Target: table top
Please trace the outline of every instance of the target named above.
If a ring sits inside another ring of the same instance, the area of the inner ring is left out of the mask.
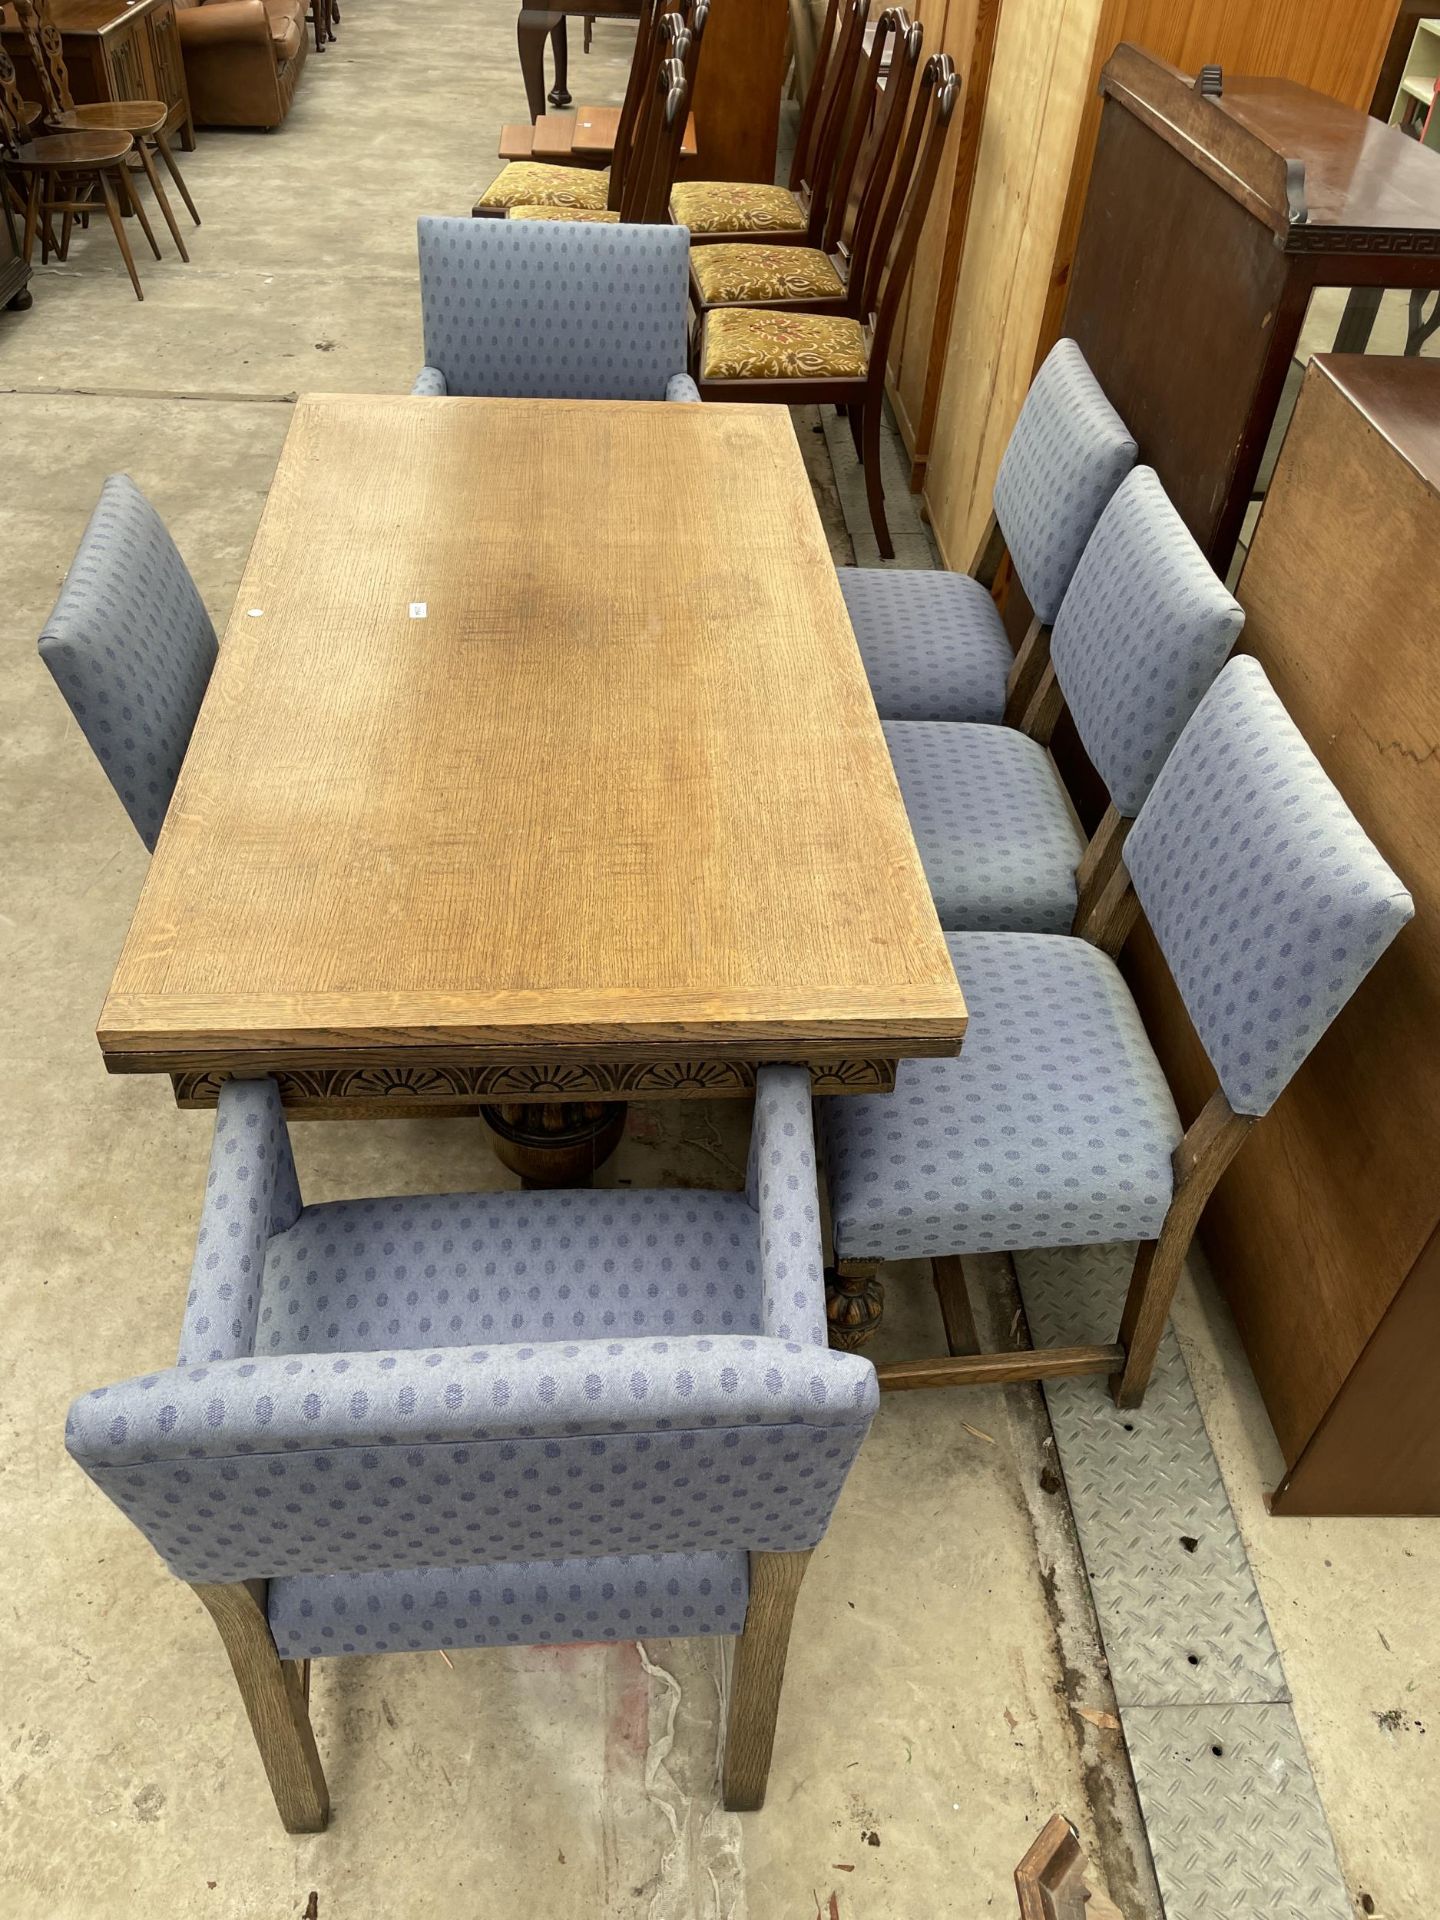
[[[319,395],[298,403],[211,683],[98,1028],[111,1069],[166,1070],[290,1060],[546,1057],[633,1059],[675,1054],[770,1059],[955,1053],[966,1019],[787,411],[770,407]]]

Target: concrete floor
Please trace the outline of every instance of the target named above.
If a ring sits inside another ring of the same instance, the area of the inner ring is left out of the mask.
[[[8,1227],[0,1242],[0,1493],[12,1568],[0,1623],[7,1729],[0,1746],[0,1912],[17,1919],[172,1912],[225,1916],[453,1915],[855,1920],[1013,1911],[1009,1873],[1041,1823],[1058,1807],[1077,1821],[1130,1920],[1157,1912],[1153,1883],[1038,1391],[887,1399],[801,1600],[767,1810],[741,1819],[716,1806],[721,1646],[707,1642],[338,1661],[317,1670],[314,1714],[336,1809],[329,1833],[297,1842],[280,1832],[217,1639],[197,1605],[63,1455],[63,1409],[79,1389],[165,1363],[173,1351],[208,1148],[207,1118],[176,1113],[161,1082],[106,1078],[92,1037],[95,1015],[145,870],[145,855],[34,654],[34,640],[105,473],[128,469],[164,513],[222,627],[289,419],[289,397],[301,390],[404,390],[421,358],[413,222],[419,211],[462,212],[494,170],[495,129],[523,115],[509,0],[368,0],[347,10],[340,43],[309,63],[291,121],[275,135],[206,133],[184,166],[205,218],[190,264],[140,262],[147,300],[133,301],[106,233],[77,237],[69,265],[37,272],[33,312],[0,316],[0,445],[5,449],[0,668],[7,746],[0,766]],[[1400,1916],[1434,1908],[1437,1692],[1434,1529],[1422,1523],[1269,1522],[1261,1499],[1279,1464],[1232,1328],[1203,1274],[1183,1292],[1177,1319],[1284,1657],[1349,1884],[1365,1911]],[[295,1129],[307,1198],[503,1184],[475,1123],[392,1122]],[[637,1108],[608,1180],[726,1186],[739,1180],[744,1111],[699,1105]],[[838,558],[868,557],[844,442],[797,421]],[[894,1269],[886,1348],[914,1353],[939,1336],[919,1270]],[[602,21],[589,60],[572,29],[576,97],[618,98],[630,38]],[[991,1262],[981,1316],[1009,1321],[1007,1270]],[[901,554],[923,564],[926,536],[910,518]]]

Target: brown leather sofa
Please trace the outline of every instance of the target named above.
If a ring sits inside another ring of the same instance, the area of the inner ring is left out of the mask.
[[[287,114],[309,46],[305,25],[307,0],[176,0],[176,14],[192,111],[197,125],[271,128],[280,124]]]

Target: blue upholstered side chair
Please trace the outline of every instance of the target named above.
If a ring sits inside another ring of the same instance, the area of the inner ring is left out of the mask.
[[[70,1453],[209,1608],[227,1649],[284,1824],[294,1832],[323,1828],[329,1801],[308,1718],[308,1661],[324,1655],[703,1634],[738,1634],[722,1788],[728,1808],[758,1808],[764,1797],[793,1601],[877,1406],[875,1375],[867,1360],[827,1349],[817,1178],[807,1071],[778,1066],[760,1071],[745,1192],[594,1190],[423,1196],[303,1206],[275,1082],[231,1081],[221,1089],[209,1178],[176,1365],[77,1399],[66,1427]]]
[[[128,475],[108,477],[38,643],[40,654],[148,850],[154,850],[216,658],[216,635],[191,575],[160,518]]]
[[[1121,1407],[1141,1403],[1188,1245],[1206,1201],[1254,1122],[1265,1115],[1413,911],[1410,895],[1366,835],[1298,732],[1254,659],[1240,656],[1220,671],[1160,772],[1123,849],[1091,937],[980,931],[946,936],[969,1009],[969,1027],[957,1059],[903,1062],[893,1095],[824,1102],[820,1116],[839,1274],[831,1336],[848,1345],[872,1330],[880,1308],[875,1270],[883,1260],[930,1259],[950,1353],[880,1369],[881,1386],[959,1385],[1104,1372]],[[1116,1343],[978,1356],[961,1255],[1114,1242],[1139,1242]],[[1143,909],[1219,1084],[1186,1129],[1113,955]]]
[[[1053,623],[1051,657],[1017,729],[970,723],[885,721],[893,764],[943,928],[948,931],[1081,932],[1104,891],[1129,829],[1175,741],[1240,636],[1244,612],[1212,570],[1150,468],[1138,466],[1121,482],[1087,544]],[[1067,704],[1077,732],[1105,786],[1109,805],[1088,846],[1047,747]]]
[[[587,226],[565,222],[479,220],[426,216],[418,221],[421,298],[426,362],[412,387],[413,394],[699,401],[699,393],[687,373],[688,234],[684,229],[653,226]]]
[[[881,719],[980,722],[1018,721],[1046,665],[1048,633],[1086,543],[1107,503],[1137,457],[1136,443],[1095,379],[1074,340],[1059,341],[1036,374],[1002,459],[993,494],[994,513],[970,574],[925,570],[839,568],[838,576]],[[1018,653],[1013,652],[990,592],[1007,551],[1034,616]]]

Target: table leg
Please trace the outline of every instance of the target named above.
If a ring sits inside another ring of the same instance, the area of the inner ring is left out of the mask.
[[[521,6],[517,21],[517,45],[520,65],[527,98],[527,107],[533,124],[546,110],[544,75],[544,40],[562,17],[548,10]]]
[[[626,1103],[512,1103],[482,1106],[480,1113],[491,1133],[493,1149],[502,1164],[520,1176],[523,1185],[530,1188],[585,1187],[616,1147],[624,1130]]]
[[[858,1351],[873,1335],[881,1323],[884,1310],[884,1286],[877,1273],[879,1262],[842,1260],[826,1276],[826,1306],[829,1344],[836,1349]]]
[[[1334,342],[1333,351],[1347,353],[1363,353],[1368,344],[1379,309],[1384,289],[1376,287],[1357,287],[1350,290]]]
[[[568,35],[566,15],[560,14],[550,36],[555,65],[555,83],[548,95],[549,102],[557,109],[564,109],[572,105],[572,97],[568,89]]]

